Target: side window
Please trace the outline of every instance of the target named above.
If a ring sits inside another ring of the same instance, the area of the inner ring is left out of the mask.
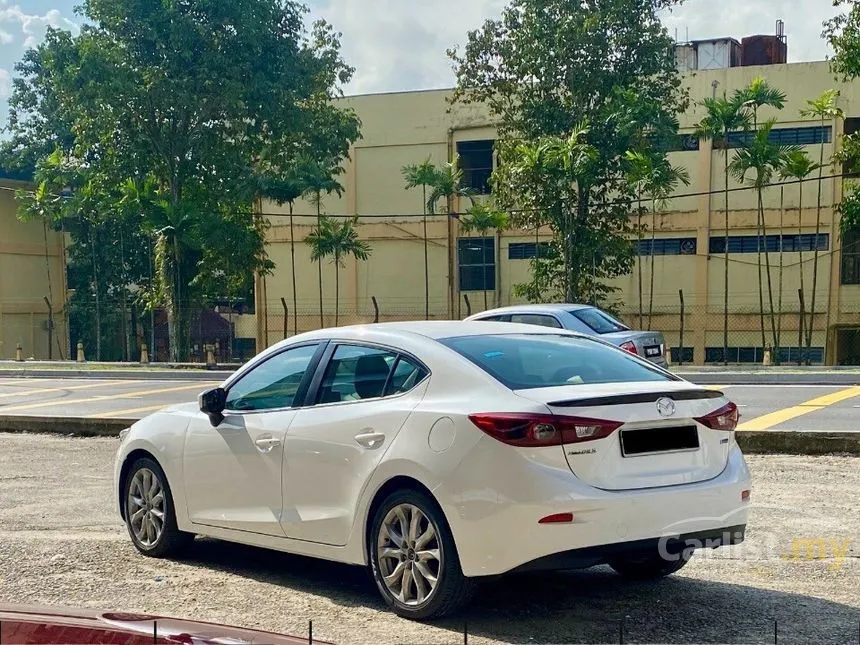
[[[229,388],[226,401],[226,409],[237,411],[251,411],[291,407],[306,372],[318,348],[316,344],[287,350],[272,357],[253,369]]]
[[[388,386],[385,393],[386,396],[408,392],[425,378],[428,373],[424,367],[411,359],[401,356],[397,361]]]
[[[395,353],[388,350],[350,345],[338,345],[326,369],[317,399],[317,403],[333,403],[345,401],[354,401],[382,397],[388,377],[397,357]]]
[[[536,325],[553,328],[562,328],[562,326],[558,320],[554,317],[549,315],[535,314],[513,314],[511,317],[511,322],[516,323]]]
[[[492,316],[483,317],[476,320],[482,321],[501,322],[511,322],[511,315],[496,315]]]

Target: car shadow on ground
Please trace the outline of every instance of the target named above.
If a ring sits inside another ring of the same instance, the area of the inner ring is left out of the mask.
[[[780,643],[860,643],[860,609],[822,599],[749,586],[697,579],[680,574],[655,582],[629,582],[604,567],[580,571],[539,573],[502,577],[483,583],[471,604],[457,616],[432,622],[432,626],[452,633],[433,642],[463,642],[464,627],[469,635],[512,643]],[[198,539],[183,563],[228,573],[328,598],[341,606],[386,609],[368,572],[363,568],[270,551],[206,538]],[[311,617],[324,630],[325,616]]]

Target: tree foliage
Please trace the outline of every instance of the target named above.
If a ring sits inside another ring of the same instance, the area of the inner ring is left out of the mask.
[[[628,241],[632,194],[627,179],[626,152],[663,147],[677,133],[677,115],[688,103],[676,67],[673,41],[661,23],[657,11],[679,4],[673,0],[612,0],[572,3],[562,0],[511,0],[499,20],[488,20],[480,29],[470,32],[464,50],[450,52],[458,79],[453,101],[484,104],[498,125],[500,166],[492,178],[499,206],[517,215],[514,223],[523,226],[550,225],[554,236],[553,281],[557,281],[566,300],[602,298],[610,291],[604,281],[630,270],[632,246]],[[589,161],[583,164],[583,146],[587,146]]]
[[[179,359],[187,326],[182,312],[201,298],[217,279],[239,286],[244,277],[272,268],[264,253],[264,228],[249,206],[261,195],[288,202],[297,159],[310,155],[334,175],[360,128],[355,115],[330,103],[353,72],[340,58],[338,35],[323,21],[306,30],[303,7],[289,0],[235,0],[227,3],[198,0],[86,0],[81,9],[88,22],[77,36],[51,29],[44,43],[20,62],[11,104],[9,153],[23,164],[36,163],[36,181],[51,195],[67,187],[67,175],[75,175],[74,184],[90,191],[57,204],[55,217],[76,217],[83,199],[111,214],[123,208],[136,209],[155,242],[156,279],[149,291],[150,303],[167,309],[172,359]],[[43,163],[54,150],[59,151],[58,163]],[[39,209],[30,202],[24,214]]]

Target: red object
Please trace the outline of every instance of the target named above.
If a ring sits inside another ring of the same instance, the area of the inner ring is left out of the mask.
[[[506,444],[521,447],[540,447],[578,443],[604,438],[610,435],[623,424],[620,422],[565,416],[523,413],[483,413],[468,416],[473,424],[490,436]]]
[[[78,609],[8,605],[0,604],[0,642],[4,645],[161,645],[178,644],[213,645],[227,643],[238,644],[296,645],[308,642],[308,636],[297,637],[210,623],[138,614],[102,612]],[[324,643],[314,638],[315,643]]]
[[[573,513],[569,512],[561,513],[554,514],[544,517],[539,520],[539,524],[562,523],[571,523],[574,521],[574,517]]]
[[[628,341],[623,343],[618,347],[635,355],[638,354],[634,343],[630,341]]]
[[[731,402],[726,405],[711,413],[703,417],[697,418],[696,421],[712,429],[727,431],[734,431],[737,426],[739,418],[738,407]]]

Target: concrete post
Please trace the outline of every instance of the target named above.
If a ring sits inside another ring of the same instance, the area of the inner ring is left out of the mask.
[[[214,345],[205,345],[204,348],[206,352],[206,361],[207,367],[214,367],[217,365],[214,354]]]
[[[77,344],[77,359],[76,359],[78,363],[85,363],[84,346],[80,340]]]
[[[143,364],[147,364],[150,362],[149,357],[147,344],[142,342],[141,346],[140,363]]]
[[[25,361],[24,360],[23,355],[23,351],[21,343],[20,342],[16,344],[16,356],[15,360],[21,362]]]

